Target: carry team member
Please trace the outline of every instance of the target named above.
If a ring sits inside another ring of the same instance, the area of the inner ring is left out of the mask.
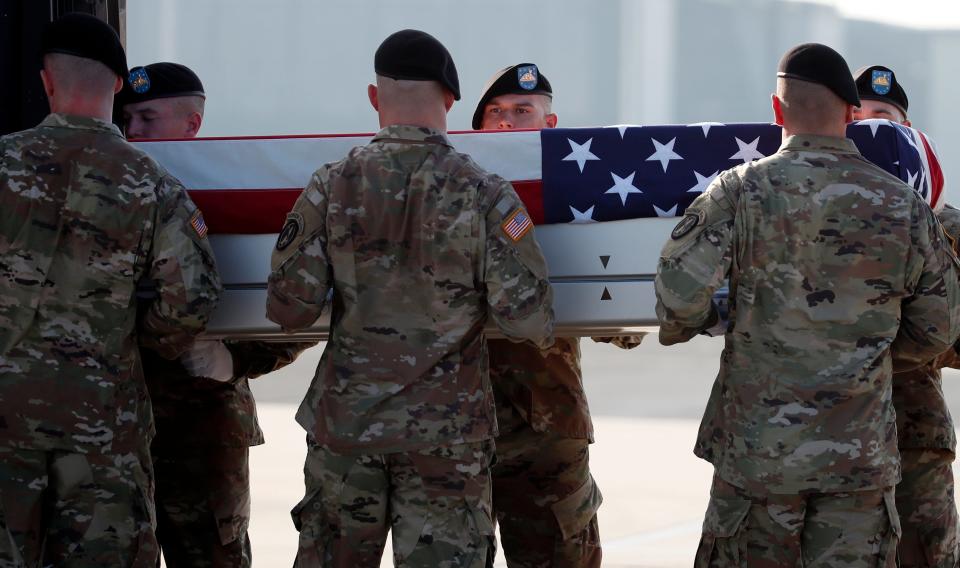
[[[297,416],[308,433],[305,497],[292,513],[301,538],[296,566],[378,567],[388,530],[392,530],[395,564],[410,567],[492,567],[494,552],[490,470],[496,422],[483,326],[489,319],[508,336],[548,347],[553,326],[552,297],[543,256],[534,238],[531,219],[508,181],[483,171],[468,156],[455,152],[446,135],[446,114],[460,95],[457,71],[445,46],[425,32],[404,30],[387,37],[375,54],[376,85],[369,85],[368,96],[383,128],[369,144],[353,149],[345,159],[319,168],[289,216],[276,244],[268,287],[267,316],[289,331],[308,327],[318,318],[332,290],[331,334],[313,382]]]
[[[954,424],[945,400],[942,388],[940,366],[945,362],[940,360],[903,373],[895,373],[893,381],[893,404],[896,409],[898,444],[901,459],[902,479],[896,488],[896,503],[903,531],[900,547],[900,561],[902,568],[956,566],[958,559],[958,515],[955,501],[953,466],[957,444]],[[883,66],[875,65],[859,69],[854,75],[862,105],[854,114],[855,120],[884,119],[910,126],[907,114],[909,102],[905,91],[892,70]],[[937,214],[946,233],[955,245],[960,237],[960,211],[948,205]],[[948,364],[953,367],[960,361],[954,360]]]
[[[180,361],[168,361],[149,348],[142,349],[143,366],[158,430],[151,447],[156,483],[157,536],[167,568],[247,568],[253,563],[248,531],[250,514],[249,447],[264,443],[248,379],[277,370],[293,361],[300,352],[314,343],[230,342],[203,340],[196,342]],[[186,66],[166,61],[132,69],[120,98],[125,132],[130,139],[195,138],[202,124],[206,96],[200,78]]]
[[[655,283],[661,342],[666,345],[686,341],[702,331],[722,325],[726,346],[700,430],[695,453],[715,466],[715,474],[696,565],[847,566],[894,566],[901,530],[893,489],[900,479],[895,413],[891,402],[892,372],[920,367],[951,347],[960,333],[960,290],[954,257],[931,210],[913,189],[864,159],[845,133],[860,100],[849,68],[837,52],[821,44],[803,44],[788,51],[781,60],[773,103],[775,121],[783,127],[784,142],[777,154],[723,172],[687,210],[663,249]],[[721,322],[711,296],[728,277],[730,286],[729,322]]]
[[[589,470],[589,444],[594,441],[593,427],[582,382],[579,339],[560,337],[550,348],[542,349],[531,343],[518,343],[505,339],[489,339],[490,369],[500,430],[496,443],[497,460],[492,470],[494,506],[505,556],[510,566],[523,567],[549,566],[598,567],[602,563],[597,512],[603,498]],[[534,63],[521,63],[500,70],[488,81],[474,114],[472,125],[475,130],[501,130],[554,128],[559,118],[552,110],[553,91],[550,83]],[[625,348],[638,346],[643,336],[595,339]]]
[[[154,427],[137,344],[152,348],[164,357],[174,359],[192,344],[218,302],[220,284],[202,216],[179,183],[144,153],[127,143],[111,121],[114,99],[128,73],[125,54],[117,34],[105,23],[89,15],[69,14],[48,25],[43,40],[42,82],[52,111],[37,127],[0,138],[0,520],[0,566],[105,566],[154,568],[158,561],[148,448]],[[145,308],[137,328],[136,288],[141,281],[152,283],[158,294]]]

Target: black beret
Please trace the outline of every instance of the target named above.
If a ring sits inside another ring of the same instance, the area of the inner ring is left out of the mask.
[[[516,65],[507,67],[497,72],[486,84],[473,116],[472,126],[474,130],[480,129],[485,105],[493,98],[507,94],[540,94],[552,97],[552,87],[546,77],[540,73],[536,65],[531,63],[521,63]]]
[[[454,96],[456,100],[460,100],[460,91],[457,71],[450,53],[436,38],[422,31],[407,29],[396,32],[385,39],[376,51],[374,63],[376,74],[382,76],[398,80],[435,81],[447,88]]]
[[[826,45],[814,43],[809,43],[796,46],[787,52],[780,61],[777,76],[784,78],[798,79],[823,85],[829,89],[848,104],[859,106],[860,102],[855,84],[846,62],[840,54]]]
[[[908,97],[892,70],[884,66],[874,65],[859,69],[854,75],[860,98],[866,100],[875,100],[889,103],[897,107],[906,115],[908,108]]]
[[[91,15],[80,13],[69,13],[48,24],[44,31],[41,54],[60,53],[94,60],[104,64],[121,78],[127,77],[127,64],[124,49],[117,34],[109,24]]]
[[[181,64],[166,62],[160,62],[141,67],[136,67],[132,69],[124,84],[124,88],[119,98],[120,104],[132,104],[162,98],[189,96],[196,96],[205,97],[204,88],[198,76],[189,68]]]

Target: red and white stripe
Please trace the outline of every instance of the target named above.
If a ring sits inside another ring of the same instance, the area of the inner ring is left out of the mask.
[[[317,135],[183,139],[140,141],[135,142],[183,183],[203,214],[210,232],[216,234],[255,234],[278,233],[286,216],[314,171],[324,164],[342,159],[351,148],[369,143],[373,134],[346,134],[342,135]],[[534,222],[541,223],[543,219],[541,173],[541,147],[539,130],[501,132],[456,132],[448,135],[456,149],[471,156],[481,167],[511,181],[527,206]]]

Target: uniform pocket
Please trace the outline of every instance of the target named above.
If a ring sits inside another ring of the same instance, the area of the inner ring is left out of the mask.
[[[305,496],[291,511],[291,516],[293,523],[299,534],[299,544],[294,567],[318,567],[327,566],[324,561],[328,559],[331,548],[331,533],[320,489],[315,490]]]
[[[155,568],[159,562],[160,550],[155,531],[156,523],[156,511],[153,499],[153,493],[152,478],[145,466],[142,482],[138,483],[138,488],[135,495],[134,517],[135,543],[135,549],[131,566],[135,568]]]
[[[16,542],[8,527],[2,501],[0,501],[0,565],[7,566],[5,565],[17,566],[26,565],[21,553],[19,547]]]
[[[430,511],[423,520],[418,538],[401,538],[399,543],[395,532],[393,541],[395,562],[397,566],[438,566],[445,562],[465,568],[491,568],[494,562],[496,549],[494,524],[490,513],[473,503],[465,502],[460,506],[452,507],[439,514],[436,509]],[[446,546],[436,546],[443,542]],[[430,542],[429,546],[421,545]]]
[[[887,514],[889,522],[889,528],[881,546],[881,553],[878,566],[882,568],[896,568],[898,565],[898,557],[897,552],[902,534],[902,530],[898,513],[896,507],[894,489],[889,489],[884,492],[884,504]]]
[[[722,566],[740,566],[742,559],[741,548],[742,534],[751,505],[751,501],[744,499],[711,497],[705,517],[702,535],[695,559],[695,568],[705,568],[711,565],[712,561]]]
[[[570,495],[555,503],[551,507],[561,531],[564,540],[569,540],[578,536],[587,528],[596,515],[602,501],[602,494],[591,475],[588,480]]]

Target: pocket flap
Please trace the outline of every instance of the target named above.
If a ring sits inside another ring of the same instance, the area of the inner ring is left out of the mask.
[[[705,517],[703,528],[703,534],[719,538],[728,538],[735,535],[744,521],[751,507],[751,501],[744,499],[711,497]]]
[[[564,540],[570,539],[584,530],[595,516],[602,502],[602,495],[592,476],[584,484],[570,495],[555,503],[551,507],[561,530]]]
[[[891,530],[898,540],[902,537],[902,531],[900,519],[896,506],[895,495],[894,491],[889,489],[884,492],[884,501],[886,510],[889,518]]]
[[[315,490],[305,495],[305,496],[290,512],[292,520],[297,531],[302,532],[304,524],[304,510],[311,506],[316,501],[318,508],[321,504],[319,498],[320,490]],[[309,510],[307,512],[309,515]]]

